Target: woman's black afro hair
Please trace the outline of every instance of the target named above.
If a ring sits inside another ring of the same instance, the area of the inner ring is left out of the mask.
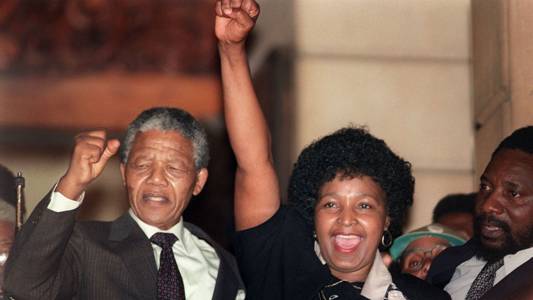
[[[320,188],[326,183],[334,179],[337,175],[349,177],[369,176],[379,185],[386,195],[386,206],[390,222],[389,230],[394,238],[401,234],[403,222],[408,208],[412,205],[414,189],[414,179],[411,173],[411,164],[392,152],[384,141],[373,136],[364,128],[354,127],[345,127],[312,143],[302,151],[295,165],[289,181],[288,196],[288,202],[298,210],[314,230],[314,210]]]

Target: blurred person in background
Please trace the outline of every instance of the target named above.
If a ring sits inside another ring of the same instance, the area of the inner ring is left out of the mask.
[[[0,199],[1,199],[9,204],[14,207],[16,207],[16,193],[15,178],[13,173],[6,167],[0,164]]]
[[[0,298],[3,294],[4,268],[14,239],[15,231],[15,216],[16,194],[15,179],[13,173],[8,169],[2,165],[0,165]]]
[[[464,244],[465,240],[456,232],[449,228],[440,224],[433,223],[422,227],[409,232],[395,239],[390,249],[390,253],[394,262],[400,268],[401,272],[408,273],[421,279],[425,280],[429,269],[434,258],[438,255],[445,249],[452,246],[458,246]]]
[[[468,194],[450,194],[441,199],[434,208],[432,220],[433,222],[442,224],[454,230],[466,240],[472,238],[474,230],[473,226],[475,213],[475,201],[477,193],[470,193]]]
[[[0,199],[0,296],[3,295],[3,290],[4,272],[5,264],[9,255],[11,247],[13,243],[15,232],[15,208],[11,205],[4,201]]]

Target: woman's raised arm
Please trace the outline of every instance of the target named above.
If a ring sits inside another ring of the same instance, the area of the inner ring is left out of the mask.
[[[279,184],[273,167],[270,135],[267,125],[252,84],[245,48],[245,42],[248,35],[254,26],[259,14],[259,6],[254,0],[225,0],[217,1],[215,30],[218,41],[221,65],[224,106],[224,114],[231,144],[237,160],[237,167],[235,187],[235,214],[237,230],[244,230],[258,225],[269,219],[278,209],[280,205]]]

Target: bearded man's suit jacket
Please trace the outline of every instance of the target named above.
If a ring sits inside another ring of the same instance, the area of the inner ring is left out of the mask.
[[[461,246],[448,248],[438,256],[433,261],[428,274],[427,280],[434,285],[443,288],[449,283],[457,266],[476,255],[477,245],[472,239],[465,244]],[[491,288],[480,300],[522,299],[523,292],[531,288],[532,282],[531,276],[533,276],[533,257],[513,271]]]
[[[50,193],[39,204],[18,234],[6,266],[5,277],[5,295],[18,299],[156,299],[156,288],[157,268],[151,243],[139,226],[127,213],[112,222],[79,222],[75,220],[76,210],[64,212],[55,212],[47,209],[50,198]],[[220,262],[213,299],[235,299],[238,289],[244,289],[234,257],[217,245],[200,229],[191,224],[185,223],[185,227],[193,234],[209,243],[217,252]]]

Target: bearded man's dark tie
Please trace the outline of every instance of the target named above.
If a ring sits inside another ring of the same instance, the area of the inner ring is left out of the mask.
[[[152,236],[151,241],[162,248],[160,259],[160,264],[157,277],[157,300],[185,300],[185,294],[183,281],[174,257],[172,249],[172,245],[177,241],[177,237],[173,234],[169,233],[157,233]]]
[[[496,271],[504,264],[503,259],[493,262],[487,263],[480,272],[475,279],[472,284],[469,290],[465,299],[468,300],[476,300],[482,297],[487,291],[493,287],[495,279]]]

